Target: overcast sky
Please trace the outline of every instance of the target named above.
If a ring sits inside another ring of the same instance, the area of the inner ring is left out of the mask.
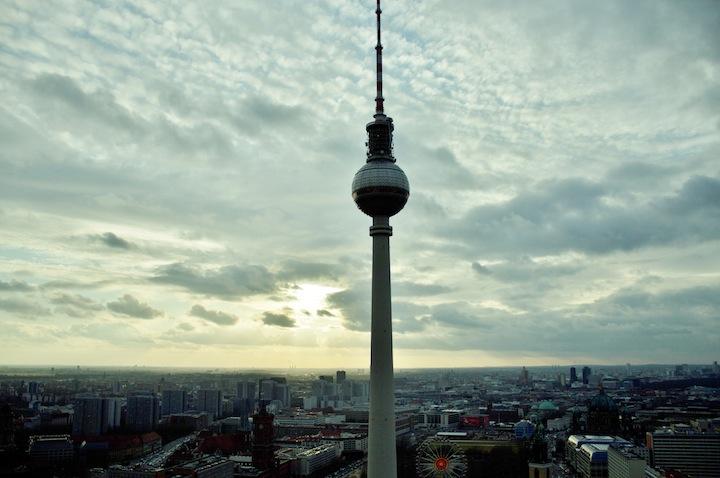
[[[240,367],[369,367],[370,219],[357,210],[349,194],[353,174],[365,161],[365,123],[372,119],[374,91],[374,2],[369,0],[198,2],[0,1],[0,364],[158,365]],[[707,363],[720,358],[720,7],[717,1],[387,1],[383,3],[385,109],[395,120],[395,154],[412,184],[409,204],[393,221],[392,258],[395,362],[398,367],[613,363]]]

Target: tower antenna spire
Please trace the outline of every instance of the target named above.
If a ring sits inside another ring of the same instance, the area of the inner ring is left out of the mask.
[[[377,91],[375,100],[376,104],[376,114],[384,114],[384,99],[382,95],[382,53],[383,47],[381,43],[381,15],[382,11],[380,5],[380,0],[377,0],[377,7],[375,12],[377,19],[377,44],[375,48],[376,50],[376,87]]]

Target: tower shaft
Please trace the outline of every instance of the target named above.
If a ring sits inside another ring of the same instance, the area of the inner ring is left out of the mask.
[[[396,476],[396,454],[393,370],[392,325],[390,272],[390,248],[389,239],[392,234],[388,216],[375,216],[370,231],[373,242],[371,327],[370,407],[369,418],[368,459],[368,478],[392,478]]]

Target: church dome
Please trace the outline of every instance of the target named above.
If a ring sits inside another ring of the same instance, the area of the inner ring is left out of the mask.
[[[600,390],[599,394],[597,395],[590,401],[589,408],[590,411],[617,411],[618,408],[616,403],[612,398],[605,394],[604,390]]]
[[[558,407],[555,403],[551,401],[546,400],[539,403],[538,408],[539,411],[543,411],[548,412],[557,411]]]

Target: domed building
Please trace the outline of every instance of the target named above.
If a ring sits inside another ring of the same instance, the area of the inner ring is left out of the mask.
[[[588,402],[587,427],[587,433],[601,435],[613,435],[619,433],[619,410],[617,405],[614,400],[605,393],[604,389],[600,388],[599,393]]]
[[[525,420],[521,420],[515,424],[514,428],[515,438],[518,440],[528,440],[532,438],[535,431],[535,427],[531,421]]]

